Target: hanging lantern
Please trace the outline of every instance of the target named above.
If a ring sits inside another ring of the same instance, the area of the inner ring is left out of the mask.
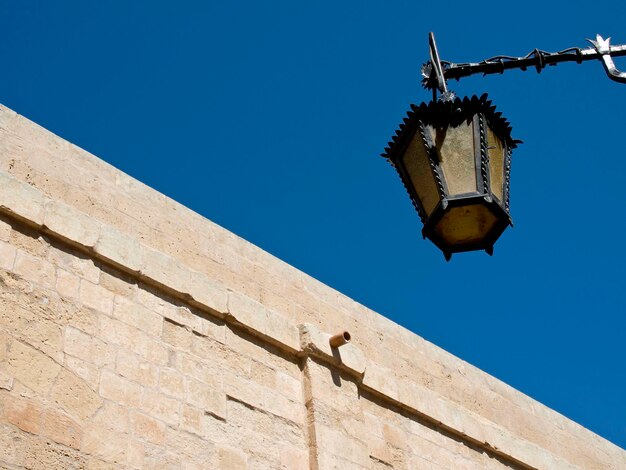
[[[483,250],[492,255],[494,244],[507,227],[512,224],[509,212],[509,186],[512,149],[520,142],[511,139],[511,126],[493,107],[486,94],[480,97],[434,101],[413,106],[383,155],[396,169],[424,225],[422,234],[442,250],[447,260],[456,252]]]

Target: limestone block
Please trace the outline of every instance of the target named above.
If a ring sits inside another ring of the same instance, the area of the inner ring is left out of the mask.
[[[160,343],[150,339],[146,337],[147,339],[145,343],[147,347],[143,348],[138,348],[136,352],[144,357],[149,361],[154,364],[160,366],[164,366],[169,364],[170,358],[170,354],[171,350]]]
[[[137,328],[152,336],[160,337],[162,330],[163,318],[156,313],[120,295],[116,295],[114,302],[113,316],[121,321]]]
[[[134,436],[139,437],[147,441],[157,445],[162,445],[165,441],[165,424],[146,415],[138,412],[133,412],[130,417],[131,429]]]
[[[5,130],[9,130],[12,123],[18,117],[17,113],[13,111],[5,106],[0,104],[0,129]]]
[[[27,323],[24,327],[17,329],[16,336],[30,345],[39,350],[60,364],[63,360],[62,349],[62,330],[57,324],[50,320],[33,315],[31,316],[36,323]],[[20,307],[16,307],[16,310]]]
[[[302,386],[302,381],[294,378],[291,376],[282,372],[283,371],[278,371],[276,375],[276,388],[281,394],[290,399],[294,401],[298,401],[302,400],[303,395]]]
[[[86,306],[108,315],[111,315],[113,311],[114,294],[100,286],[92,283],[83,279],[80,281],[80,287],[79,291],[80,301]]]
[[[53,232],[68,240],[81,246],[90,248],[94,247],[99,238],[100,228],[101,224],[94,219],[68,205],[61,202],[48,199],[44,205],[44,214],[43,225]]]
[[[135,408],[139,408],[141,401],[142,389],[139,385],[116,374],[104,368],[101,373],[101,377],[99,391],[100,396],[119,404]]]
[[[363,380],[363,385],[376,391],[394,400],[398,401],[398,384],[393,372],[370,361],[367,364]]]
[[[56,279],[56,272],[54,266],[47,261],[23,251],[17,249],[17,252],[13,268],[13,272],[21,276],[25,279],[46,288],[52,289],[55,287]]]
[[[202,327],[202,318],[200,315],[193,313],[188,307],[175,305],[167,303],[161,310],[164,317],[169,320],[177,324],[185,326],[197,332],[200,332]]]
[[[14,463],[7,468],[23,468],[35,470],[61,469],[66,470],[81,470],[85,468],[86,464],[85,458],[76,450],[27,433],[21,432],[15,429],[0,429],[0,458],[3,462],[8,461]]]
[[[165,321],[163,324],[162,338],[164,342],[169,344],[176,348],[185,350],[187,351],[191,349],[192,339],[192,332],[184,326],[178,325],[169,321]]]
[[[277,373],[275,369],[263,363],[256,361],[252,360],[250,363],[250,370],[249,377],[257,383],[269,388],[273,389],[277,389]]]
[[[127,348],[143,357],[147,357],[151,350],[151,344],[153,340],[139,330],[118,320],[108,317],[104,315],[100,315],[99,320],[99,336],[105,342],[111,345],[118,345]]]
[[[7,369],[7,365],[3,363],[0,363],[0,390],[5,390],[10,391],[13,387],[13,377]]]
[[[64,367],[69,371],[75,374],[83,380],[93,389],[98,389],[99,383],[99,372],[97,366],[66,354],[64,362]]]
[[[0,240],[3,241],[7,241],[9,240],[12,229],[11,225],[8,223],[2,220],[0,220]]]
[[[36,225],[42,225],[44,218],[44,196],[40,191],[27,184],[20,181],[4,173],[0,172],[0,211],[5,211],[16,215]]]
[[[19,250],[26,252],[35,257],[45,259],[50,248],[48,241],[44,239],[41,233],[37,230],[23,226],[18,230],[13,230],[10,235],[9,242],[11,244]]]
[[[128,436],[124,434],[114,432],[110,430],[97,426],[91,425],[85,428],[82,441],[81,450],[85,454],[94,456],[117,465],[122,465],[126,463],[126,459],[128,443]]]
[[[49,438],[58,443],[77,449],[79,448],[82,435],[82,430],[79,424],[64,413],[53,409],[47,409],[43,411],[42,428],[41,435]]]
[[[177,400],[152,390],[144,389],[143,396],[142,394],[140,409],[150,416],[154,417],[161,420],[170,425],[175,425],[179,422],[181,403]]]
[[[59,268],[56,272],[57,276],[56,287],[57,292],[63,297],[70,299],[77,299],[79,296],[80,278],[77,276],[64,270]]]
[[[181,351],[176,353],[175,365],[178,370],[187,376],[195,378],[216,389],[221,389],[223,381],[222,376],[230,371],[222,367],[219,362],[207,361],[203,359],[199,360],[191,355]]]
[[[382,462],[391,468],[393,465],[393,452],[388,442],[384,439],[378,437],[372,436],[368,436],[368,448],[370,456],[379,461]]]
[[[268,390],[255,382],[242,378],[234,374],[226,373],[224,376],[224,390],[226,395],[255,408],[263,409],[264,405],[264,399],[266,396]]]
[[[102,399],[90,388],[86,382],[75,375],[65,370],[61,370],[56,382],[51,391],[50,399],[58,406],[65,411],[71,416],[77,418],[79,422],[84,422],[94,415],[95,413],[102,404]]]
[[[6,360],[7,356],[7,349],[9,338],[9,334],[8,336],[7,332],[2,329],[0,329],[0,363],[4,362]]]
[[[207,337],[220,343],[225,345],[226,339],[226,325],[223,321],[216,319],[205,317],[199,317],[200,323],[198,333],[203,337]],[[192,343],[192,348],[194,346]]]
[[[17,341],[10,341],[7,353],[8,364],[7,371],[15,379],[33,391],[40,396],[46,396],[58,374],[61,369],[60,365],[54,361],[48,356],[37,350],[29,346]]]
[[[196,434],[201,435],[202,426],[202,422],[205,415],[204,411],[194,407],[185,404],[182,409],[180,422],[180,426],[182,430]]]
[[[183,399],[185,395],[185,391],[184,376],[174,369],[168,368],[161,368],[159,376],[159,390],[168,395],[179,399]]]
[[[89,258],[85,255],[71,250],[64,251],[56,246],[50,246],[48,251],[47,260],[57,267],[57,269],[61,268],[82,278],[95,284],[99,283],[101,271],[94,263],[93,259]]]
[[[280,452],[280,458],[281,468],[289,470],[309,470],[309,456],[308,449],[293,446],[286,444],[280,446],[279,454]]]
[[[226,418],[226,396],[222,391],[214,389],[206,384],[191,378],[186,379],[186,402],[195,407],[219,417]]]
[[[190,283],[190,272],[185,268],[176,260],[161,252],[150,248],[144,245],[140,246],[141,251],[142,263],[140,271],[142,275],[180,293],[188,293],[188,287]]]
[[[332,360],[333,356],[333,351],[329,343],[331,335],[321,331],[314,325],[307,323],[300,325],[299,329],[300,333],[300,348],[304,351],[315,353],[315,354],[324,356],[328,360]]]
[[[5,395],[0,403],[4,406],[4,413],[6,420],[24,431],[34,434],[39,434],[41,425],[42,413],[42,407],[40,403],[30,400],[17,398]]]
[[[11,271],[13,267],[17,252],[16,248],[9,244],[3,241],[0,241],[0,268]]]
[[[218,450],[218,468],[221,470],[248,470],[247,458],[246,454],[236,449],[228,447],[220,447]]]
[[[129,441],[129,446],[127,450],[127,462],[129,467],[133,469],[142,469],[146,468],[144,461],[145,451],[145,447],[144,443],[134,439]]]
[[[384,423],[382,429],[384,440],[395,448],[400,449],[406,451],[408,447],[407,444],[407,440],[408,440],[406,432],[397,426],[389,423]]]
[[[88,362],[97,366],[110,365],[114,364],[116,351],[114,347],[75,328],[69,326],[64,329],[64,352],[69,355]]]
[[[363,467],[368,468],[370,462],[368,449],[365,443],[349,437],[338,429],[334,429],[320,423],[316,423],[315,429],[318,449],[321,455],[328,454],[344,459],[352,463]],[[330,468],[324,466],[319,468]]]
[[[90,424],[96,425],[104,429],[111,430],[120,433],[128,433],[130,429],[129,412],[128,408],[122,405],[106,400],[92,419]]]
[[[158,368],[154,365],[142,360],[136,355],[120,348],[117,354],[115,371],[122,376],[127,378],[145,387],[156,387],[158,382]]]
[[[304,405],[300,402],[295,402],[279,394],[275,393],[275,391],[268,389],[265,393],[263,400],[263,409],[275,415],[298,424],[303,425],[305,420],[305,410]]]
[[[188,287],[188,292],[195,301],[209,308],[222,316],[227,313],[227,308],[228,296],[226,287],[205,275],[205,274],[193,271],[190,274],[190,279]]]
[[[139,242],[134,238],[108,225],[102,225],[99,238],[94,248],[96,253],[126,270],[135,272],[139,272],[142,266],[142,253]]]
[[[137,285],[137,280],[132,277],[132,275],[116,272],[106,268],[101,273],[99,283],[101,286],[118,295],[129,298],[134,298],[136,292],[138,288]]]
[[[364,374],[367,366],[367,360],[362,351],[355,344],[347,344],[337,349],[336,360],[359,375]]]
[[[297,351],[300,349],[299,329],[289,320],[285,317],[269,309],[246,296],[236,292],[229,292],[228,303],[228,313],[234,320],[248,328],[274,340],[291,349]]]

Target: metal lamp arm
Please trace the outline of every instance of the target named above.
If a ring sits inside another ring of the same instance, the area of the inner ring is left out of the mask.
[[[574,47],[557,52],[549,52],[536,49],[523,57],[499,56],[493,57],[477,63],[455,63],[439,60],[433,33],[429,33],[429,40],[431,60],[422,66],[423,86],[428,89],[437,89],[442,93],[449,93],[445,81],[449,79],[458,79],[479,73],[484,75],[498,73],[511,69],[520,69],[524,71],[533,66],[539,74],[547,65],[553,66],[563,62],[573,62],[580,63],[590,60],[601,60],[605,70],[610,79],[622,83],[626,83],[626,72],[619,71],[613,61],[613,57],[626,56],[626,45],[610,46],[610,38],[604,39],[598,35],[595,41],[588,40],[594,47],[583,49]]]

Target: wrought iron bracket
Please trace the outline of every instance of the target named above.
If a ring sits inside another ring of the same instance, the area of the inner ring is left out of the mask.
[[[626,83],[626,72],[619,71],[613,61],[613,57],[626,56],[626,45],[611,46],[610,38],[604,39],[598,34],[595,40],[587,40],[594,46],[583,49],[575,47],[556,52],[549,52],[535,49],[524,57],[497,56],[475,63],[454,63],[441,60],[436,45],[434,35],[431,31],[429,35],[430,61],[422,65],[422,83],[425,88],[433,90],[434,99],[438,90],[442,99],[447,100],[454,96],[447,87],[446,80],[462,78],[479,73],[485,75],[504,72],[505,70],[516,69],[526,70],[530,67],[534,67],[539,74],[547,66],[554,66],[563,62],[573,62],[580,63],[591,60],[601,60],[609,79],[621,83]]]

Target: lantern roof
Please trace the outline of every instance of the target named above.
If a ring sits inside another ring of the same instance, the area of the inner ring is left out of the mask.
[[[457,97],[448,101],[433,101],[419,105],[411,104],[410,109],[392,138],[385,150],[381,155],[392,163],[395,157],[402,152],[418,128],[419,121],[437,128],[451,126],[456,127],[476,114],[480,113],[484,115],[489,127],[512,149],[522,142],[511,137],[512,128],[508,120],[503,117],[501,112],[498,112],[486,93],[479,97],[474,95],[470,98],[466,97],[462,98]]]

